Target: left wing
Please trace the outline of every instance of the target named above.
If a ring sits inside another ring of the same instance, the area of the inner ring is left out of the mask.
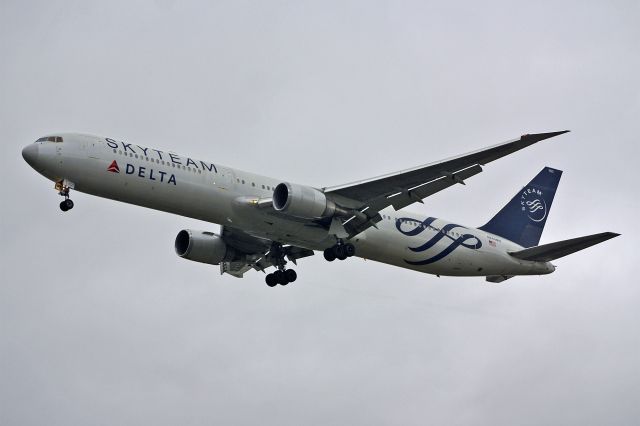
[[[392,205],[396,211],[416,202],[422,203],[422,199],[458,183],[464,184],[464,180],[481,172],[484,165],[543,140],[569,132],[565,131],[524,135],[517,139],[437,162],[370,179],[334,187],[324,188],[325,195],[344,208],[353,209],[355,214],[339,225],[334,218],[332,228],[343,226],[349,239],[374,225],[382,219],[378,211]]]

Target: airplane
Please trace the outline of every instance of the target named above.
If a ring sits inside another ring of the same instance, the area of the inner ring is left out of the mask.
[[[65,212],[75,207],[70,195],[72,190],[221,225],[219,233],[187,229],[179,231],[174,244],[177,255],[185,259],[220,266],[220,273],[240,278],[251,269],[264,272],[267,286],[286,285],[297,280],[297,273],[286,266],[321,250],[328,262],[355,256],[437,276],[477,276],[495,284],[516,276],[549,274],[555,271],[552,261],[615,237],[620,234],[607,232],[538,245],[562,174],[560,170],[546,166],[483,226],[472,228],[442,219],[406,212],[405,208],[453,185],[465,184],[465,180],[480,173],[488,163],[539,142],[569,132],[558,132],[527,134],[506,142],[440,161],[364,180],[332,187],[314,187],[250,173],[215,163],[110,138],[78,133],[59,133],[42,137],[22,150],[23,159],[36,171],[55,183],[54,187],[63,198],[59,208]]]

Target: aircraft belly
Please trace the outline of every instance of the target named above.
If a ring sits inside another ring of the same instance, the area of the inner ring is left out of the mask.
[[[326,229],[317,225],[311,221],[306,220],[290,219],[275,214],[269,209],[262,210],[250,205],[240,205],[236,203],[232,203],[233,207],[233,224],[240,227],[246,232],[259,237],[268,239],[286,244],[290,244],[314,250],[321,250],[335,243],[335,239],[329,236]]]

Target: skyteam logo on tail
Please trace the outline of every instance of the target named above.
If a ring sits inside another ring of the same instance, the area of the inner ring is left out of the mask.
[[[542,192],[540,189],[530,187],[524,190],[523,191],[520,198],[521,210],[527,215],[529,219],[535,222],[541,222],[546,218],[547,212],[547,205]]]

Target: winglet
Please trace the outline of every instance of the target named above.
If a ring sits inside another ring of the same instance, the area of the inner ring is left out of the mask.
[[[565,131],[550,132],[546,133],[530,134],[526,134],[521,136],[521,139],[533,139],[533,143],[554,137],[563,134],[570,132],[570,130],[563,130]]]

